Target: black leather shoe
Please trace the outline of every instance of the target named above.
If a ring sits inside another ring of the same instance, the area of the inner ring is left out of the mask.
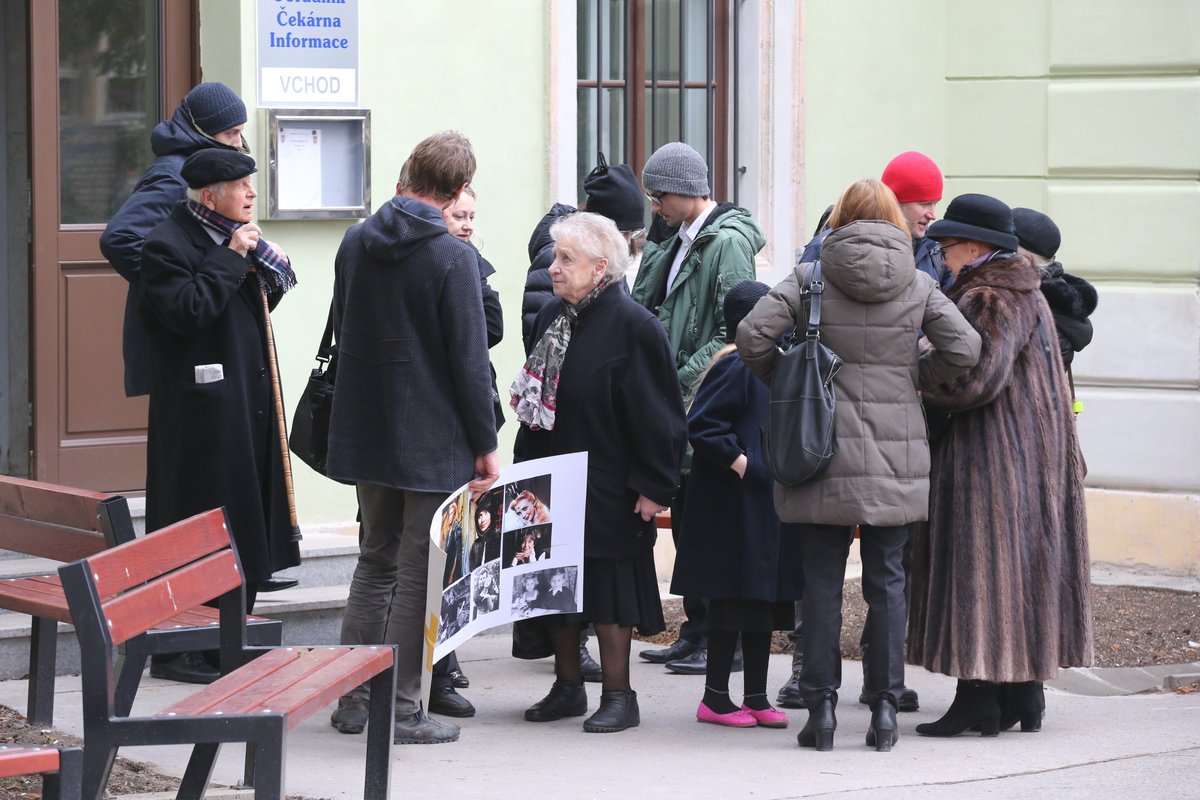
[[[872,713],[871,722],[866,734],[866,744],[875,748],[876,752],[889,752],[898,739],[898,728],[896,720],[896,708],[892,704],[889,696],[885,695],[877,701]]]
[[[805,707],[804,699],[801,694],[799,685],[800,675],[800,671],[794,671],[788,681],[779,691],[776,701],[777,705],[785,708],[796,709],[801,709]]]
[[[905,687],[900,694],[898,702],[898,711],[903,712],[914,712],[919,710],[919,697],[916,691],[910,688]],[[871,706],[871,699],[865,688],[860,694],[858,700],[859,704]]]
[[[597,683],[602,681],[602,668],[600,664],[595,661],[588,651],[586,645],[581,642],[580,649],[581,673],[584,682],[592,682]]]
[[[583,723],[583,731],[600,733],[617,732],[640,725],[640,715],[636,692],[632,691],[615,690],[602,692],[599,709]]]
[[[338,699],[338,707],[331,716],[330,725],[341,733],[346,734],[361,734],[365,728],[369,717],[368,704],[364,701],[353,697],[343,696]]]
[[[164,661],[152,661],[149,672],[151,677],[193,684],[211,684],[220,677],[220,672],[208,663],[200,652],[186,652]]]
[[[428,711],[432,713],[459,718],[473,717],[477,710],[470,701],[458,693],[452,684],[432,687]]]
[[[582,684],[573,684],[556,680],[547,695],[524,712],[524,717],[527,721],[538,722],[548,722],[571,716],[583,716],[587,711],[587,696]]]
[[[460,670],[450,670],[449,676],[452,686],[457,689],[464,689],[469,688],[470,682],[467,676]]]
[[[665,664],[689,656],[698,649],[698,644],[681,638],[667,648],[640,651],[639,657],[651,663]]]
[[[705,675],[707,667],[707,648],[702,647],[697,649],[688,656],[666,663],[666,669],[677,674],[696,675]]]
[[[281,591],[296,587],[299,583],[298,579],[276,578],[273,577],[257,583],[257,591],[260,593],[267,593]]]
[[[828,692],[818,701],[808,704],[809,710],[809,716],[805,725],[796,738],[800,747],[812,747],[819,751],[832,751],[834,735],[837,724],[835,711],[836,701],[836,694]]]

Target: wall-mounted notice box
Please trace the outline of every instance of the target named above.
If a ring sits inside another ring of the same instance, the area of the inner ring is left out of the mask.
[[[268,109],[267,220],[366,218],[370,212],[370,111],[365,109]]]

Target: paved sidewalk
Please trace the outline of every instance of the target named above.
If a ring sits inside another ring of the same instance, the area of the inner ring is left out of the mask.
[[[793,710],[788,730],[734,730],[696,723],[694,713],[702,691],[703,678],[672,675],[635,657],[646,645],[635,641],[632,677],[642,711],[642,726],[619,734],[584,734],[580,718],[541,725],[523,721],[522,710],[542,696],[553,681],[551,661],[524,662],[509,658],[510,639],[503,635],[483,635],[462,646],[458,653],[473,686],[464,692],[478,708],[478,716],[464,721],[459,743],[395,748],[392,797],[491,798],[665,798],[670,799],[835,797],[867,800],[886,788],[888,800],[945,800],[984,796],[1015,798],[1200,798],[1200,693],[1087,696],[1048,687],[1046,720],[1041,733],[1007,732],[992,740],[969,734],[948,741],[918,737],[912,727],[941,716],[953,696],[954,680],[909,668],[908,684],[920,692],[922,711],[900,715],[901,738],[891,754],[877,754],[863,743],[870,712],[855,702],[860,686],[860,663],[844,663],[845,685],[834,751],[825,754],[797,747],[795,737],[807,713]],[[289,733],[287,791],[310,798],[360,798],[365,736],[338,735],[321,713]],[[56,705],[56,728],[81,734],[78,678],[61,677]],[[192,691],[192,687],[146,677],[134,712],[149,713]],[[190,752],[186,746],[125,749],[122,754],[179,776]],[[226,746],[218,762],[213,780],[230,785],[240,779],[241,746]],[[24,709],[26,681],[0,682],[0,704]],[[768,689],[773,693],[789,676],[790,656],[772,656]],[[598,701],[599,686],[587,686],[593,709]],[[740,673],[732,681],[735,697],[740,687]]]

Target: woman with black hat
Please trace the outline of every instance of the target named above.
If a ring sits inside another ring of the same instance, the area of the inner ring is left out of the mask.
[[[1001,200],[971,193],[956,198],[926,234],[942,243],[946,267],[957,277],[947,294],[984,339],[980,362],[963,376],[925,391],[928,405],[951,414],[948,428],[933,450],[930,520],[927,536],[913,542],[909,618],[909,661],[959,679],[954,703],[941,719],[915,728],[923,736],[953,736],[973,728],[990,737],[1019,721],[1024,731],[1039,730],[1043,711],[1037,683],[1054,677],[1059,667],[1085,666],[1092,661],[1090,582],[1081,462],[1061,356],[1054,342],[1054,319],[1041,293],[1039,272],[1027,256],[1019,254],[1011,210]]]

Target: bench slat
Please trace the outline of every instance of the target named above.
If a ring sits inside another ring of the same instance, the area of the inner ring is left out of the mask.
[[[270,707],[273,711],[284,710],[288,715],[288,727],[292,728],[388,667],[392,665],[392,650],[388,647],[359,646],[351,650],[345,650],[340,658],[292,685],[270,699]]]
[[[249,714],[267,712],[288,714],[288,727],[293,727],[392,664],[392,650],[388,647],[357,647],[290,648],[269,653],[180,702],[159,712],[156,716],[185,716],[215,714]],[[287,652],[291,658],[271,658],[281,652]]]
[[[246,684],[263,678],[277,671],[285,668],[300,657],[307,650],[294,648],[280,648],[265,653],[232,673],[221,678],[177,703],[158,712],[155,716],[180,716],[200,714],[231,697],[243,689]]]
[[[0,747],[0,778],[5,778],[39,773],[58,772],[60,765],[60,752],[55,748],[21,747]]]
[[[103,534],[95,530],[98,525],[95,519],[89,528],[80,529],[12,516],[0,516],[0,548],[24,554],[66,562],[88,557],[102,551],[108,546]]]
[[[59,485],[5,476],[0,476],[0,513],[16,517],[34,519],[71,528],[96,531],[100,530],[97,514],[97,504],[113,495]]]
[[[100,597],[110,597],[228,546],[230,536],[226,529],[224,512],[220,509],[214,509],[162,529],[172,532],[171,546],[165,548],[153,540],[156,532],[124,545],[119,549],[110,549],[88,559]]]
[[[66,623],[71,621],[67,603],[58,580],[49,576],[39,576],[27,578],[0,580],[0,608]]]
[[[236,558],[231,550],[225,550],[204,558],[128,591],[113,599],[103,603],[103,611],[113,645],[120,644],[176,615],[241,585],[241,576],[237,567]],[[120,554],[126,545],[96,557],[101,558],[110,553]]]

